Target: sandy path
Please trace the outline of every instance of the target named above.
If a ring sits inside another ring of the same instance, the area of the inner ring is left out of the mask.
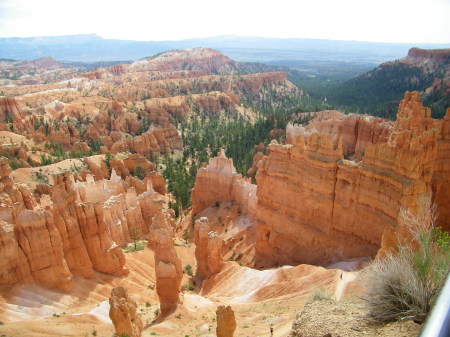
[[[339,280],[337,281],[335,290],[333,295],[336,300],[340,300],[345,292],[346,288],[347,288],[348,284],[356,279],[359,273],[357,272],[348,272],[342,271],[341,273],[342,277],[339,277]]]

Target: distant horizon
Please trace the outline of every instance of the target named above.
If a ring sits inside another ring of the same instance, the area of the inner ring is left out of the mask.
[[[76,2],[53,0],[0,0],[0,37],[30,37],[76,35],[93,33],[106,39],[142,41],[177,41],[230,35],[284,39],[318,39],[338,41],[350,41],[388,43],[450,44],[450,0],[429,0],[425,3],[421,0],[379,0],[375,1],[345,0],[338,1],[332,0],[279,0],[275,3],[271,0],[229,0],[225,3],[218,3],[207,0],[193,0],[189,2],[178,0],[169,0],[162,2],[139,0],[80,0]]]
[[[105,40],[132,41],[141,42],[156,42],[160,43],[169,42],[178,42],[194,40],[210,40],[223,38],[224,40],[229,38],[230,40],[235,39],[252,39],[283,40],[300,40],[323,41],[349,42],[362,43],[384,44],[403,45],[448,45],[450,49],[450,42],[393,42],[379,41],[357,40],[334,39],[328,38],[319,38],[297,37],[277,37],[255,36],[228,34],[215,35],[202,37],[192,37],[179,39],[157,40],[142,40],[136,39],[116,38],[104,37],[97,33],[82,33],[78,34],[70,34],[48,35],[18,36],[7,36],[9,37],[0,36],[0,39],[28,39],[45,38],[72,37],[83,36],[90,37],[90,36],[99,38]],[[198,48],[202,48],[200,45]]]

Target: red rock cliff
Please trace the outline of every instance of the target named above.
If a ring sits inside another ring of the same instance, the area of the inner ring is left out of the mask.
[[[396,228],[400,208],[417,209],[421,199],[431,196],[432,177],[438,151],[439,122],[431,119],[429,109],[423,107],[416,92],[406,94],[399,107],[398,118],[386,138],[385,127],[380,128],[380,123],[360,120],[358,128],[349,127],[353,130],[368,130],[349,137],[345,131],[353,122],[343,120],[340,137],[336,138],[332,133],[324,134],[302,131],[293,131],[292,145],[281,145],[274,143],[270,145],[270,155],[262,161],[257,176],[257,237],[256,242],[257,266],[306,263],[326,265],[334,261],[353,257],[375,255],[380,247],[384,231]],[[366,139],[360,162],[346,160],[343,155],[357,149],[358,140]],[[365,137],[366,134],[382,134],[382,142],[376,140],[381,137]],[[441,145],[440,152],[445,159],[445,146]],[[446,200],[443,195],[439,200]]]
[[[164,197],[153,190],[151,180],[147,180],[147,188],[139,187],[141,193],[137,194],[133,182],[135,178],[129,177],[123,180],[116,175],[114,169],[110,179],[96,180],[88,174],[83,182],[75,182],[72,173],[65,173],[54,176],[52,186],[46,185],[38,203],[27,186],[14,183],[10,176],[11,170],[6,159],[0,159],[0,253],[3,257],[0,266],[0,284],[30,283],[35,282],[50,288],[58,288],[65,291],[71,290],[73,275],[80,275],[86,278],[92,277],[95,271],[119,276],[127,273],[124,254],[120,246],[130,241],[129,229],[136,226],[145,236],[149,233],[153,215],[160,210],[152,206],[153,200]]]
[[[256,208],[256,185],[251,184],[250,180],[237,173],[233,165],[232,159],[228,159],[222,150],[216,158],[211,158],[207,167],[200,168],[197,173],[196,182],[192,194],[192,211],[194,215],[212,205],[216,202],[233,201],[237,202],[241,207],[242,211],[250,216],[254,215]]]

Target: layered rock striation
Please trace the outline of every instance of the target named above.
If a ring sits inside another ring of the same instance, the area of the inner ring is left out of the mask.
[[[316,113],[313,120],[307,126],[287,124],[286,133],[286,144],[293,144],[296,135],[310,135],[313,133],[319,133],[332,135],[334,148],[338,145],[338,141],[342,138],[342,149],[344,158],[359,161],[362,157],[368,144],[385,143],[392,129],[392,123],[384,119],[378,118],[371,116],[351,114],[346,115],[338,111],[333,111],[327,110]]]
[[[192,193],[192,214],[196,214],[217,202],[233,201],[239,204],[243,212],[251,217],[255,213],[257,200],[256,197],[256,185],[253,185],[250,180],[237,173],[233,165],[232,159],[228,159],[225,155],[223,149],[216,157],[210,159],[208,165],[198,170],[195,184]]]
[[[443,120],[442,119],[441,130],[437,144],[437,153],[433,171],[431,186],[432,186],[432,200],[434,204],[436,204],[438,212],[438,225],[444,227],[442,228],[450,232],[450,151],[450,109],[449,107]]]
[[[442,123],[430,117],[430,109],[423,107],[417,92],[407,93],[400,105],[397,120],[392,126],[385,125],[385,121],[354,116],[342,119],[340,125],[329,129],[329,133],[320,133],[297,126],[291,126],[287,138],[291,144],[281,145],[274,142],[269,146],[270,154],[261,161],[256,178],[258,185],[256,257],[258,266],[305,263],[326,265],[334,261],[353,257],[375,255],[380,247],[384,233],[395,231],[398,226],[398,214],[401,207],[417,210],[422,200],[431,197],[432,190],[441,190],[433,196],[440,209],[445,208],[446,193],[439,188],[439,184],[449,176],[443,164],[446,160],[445,134],[440,130],[446,128],[446,120]],[[345,158],[355,158],[354,162]]]
[[[88,174],[85,181],[75,181],[73,174],[68,172],[54,175],[52,185],[40,185],[41,194],[38,201],[27,186],[15,183],[10,176],[11,170],[6,159],[0,159],[0,218],[1,222],[0,235],[0,252],[3,257],[0,267],[0,284],[10,284],[35,282],[41,285],[66,291],[71,290],[73,275],[79,275],[88,278],[93,277],[95,271],[118,276],[127,274],[124,254],[120,247],[130,241],[130,229],[134,227],[145,235],[149,234],[153,216],[159,209],[152,206],[154,200],[164,197],[153,190],[151,180],[147,180],[147,187],[138,195],[132,181],[136,178],[129,177],[123,180],[116,175],[114,169],[110,179],[95,180]]]

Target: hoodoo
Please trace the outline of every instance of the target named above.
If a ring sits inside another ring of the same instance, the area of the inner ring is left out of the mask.
[[[195,243],[196,245],[195,254],[197,261],[197,276],[201,281],[207,278],[212,274],[214,274],[220,271],[222,264],[222,242],[215,232],[210,230],[208,223],[208,218],[202,217],[195,221]]]
[[[156,285],[156,290],[159,298],[161,314],[163,316],[172,312],[175,310],[180,301],[179,295],[182,276],[182,265],[173,246],[172,240],[173,238],[173,232],[166,218],[166,215],[161,212],[156,214],[153,219],[154,225],[153,235],[155,243],[155,263]]]
[[[137,305],[133,299],[129,297],[127,289],[123,287],[117,287],[112,289],[109,301],[110,306],[109,315],[113,323],[118,336],[122,336],[125,334],[130,337],[140,337],[143,328],[143,324],[137,312]]]
[[[236,328],[236,322],[234,312],[230,306],[219,306],[216,311],[216,317],[217,324],[216,333],[217,337],[232,337]]]

